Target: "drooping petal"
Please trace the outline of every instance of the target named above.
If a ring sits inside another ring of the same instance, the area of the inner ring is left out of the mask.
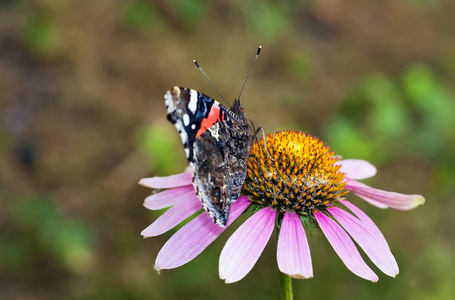
[[[203,251],[208,246],[250,205],[250,203],[246,196],[242,196],[237,199],[237,201],[231,204],[229,219],[227,225],[223,228],[213,222],[213,219],[209,217],[207,213],[203,212],[184,226],[171,237],[160,250],[155,262],[155,266],[158,270],[163,269],[170,269],[178,267],[185,264],[193,259]]]
[[[196,193],[192,185],[188,185],[186,186],[180,187],[167,190],[151,195],[146,198],[144,202],[144,207],[151,210],[157,210],[165,208],[187,200],[196,197]]]
[[[313,277],[313,272],[310,251],[307,239],[301,222],[298,216],[295,212],[286,212],[283,219],[280,231],[277,248],[277,258],[279,270],[284,273],[294,278],[304,279]]]
[[[150,237],[159,235],[171,229],[202,208],[202,205],[198,197],[195,195],[185,201],[181,202],[175,205],[164,213],[149,226],[141,232],[141,235],[145,237]]]
[[[345,188],[371,204],[381,208],[390,207],[399,210],[409,210],[423,204],[425,201],[424,197],[420,195],[408,195],[394,192],[390,192],[377,189],[368,186],[364,184],[354,180],[348,180]]]
[[[347,233],[334,221],[318,210],[314,215],[321,229],[337,254],[348,269],[359,277],[376,282],[378,279],[377,275],[372,271],[364,261],[361,256],[355,245]]]
[[[348,178],[360,180],[360,179],[364,179],[372,177],[376,174],[377,170],[376,167],[367,161],[363,160],[355,159],[348,159],[344,160],[339,160],[336,164],[342,165],[339,171],[345,173]]]
[[[256,213],[245,221],[234,233],[227,241],[220,255],[219,273],[222,280],[223,278],[227,284],[241,280],[254,266],[270,238],[274,225],[276,211],[268,207],[256,212]]]
[[[335,219],[349,234],[359,245],[364,250],[367,255],[378,268],[386,274],[394,278],[398,273],[398,266],[394,257],[390,250],[388,244],[384,242],[381,236],[377,237],[372,232],[368,230],[367,226],[358,219],[349,213],[337,207],[332,207],[327,209]]]
[[[346,200],[339,200],[342,204],[351,210],[362,222],[367,227],[368,231],[372,233],[376,238],[381,239],[383,243],[387,244],[387,242],[385,238],[382,233],[373,221],[362,211],[354,205],[348,201]]]
[[[178,174],[164,177],[160,177],[142,178],[139,182],[140,185],[151,188],[161,189],[177,187],[188,185],[192,185],[192,179],[193,175],[192,172],[186,172],[184,173]]]

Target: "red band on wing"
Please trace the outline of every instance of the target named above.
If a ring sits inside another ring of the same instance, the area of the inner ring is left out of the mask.
[[[225,119],[225,117],[224,113],[220,113],[220,109],[217,105],[213,105],[207,117],[202,120],[200,129],[198,131],[196,135],[196,139],[198,137],[208,129],[216,123],[221,121]]]

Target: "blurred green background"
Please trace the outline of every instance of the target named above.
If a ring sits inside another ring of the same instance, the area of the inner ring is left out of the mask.
[[[269,1],[143,0],[130,1],[52,0],[0,0],[0,299],[279,299],[275,244],[271,241],[252,271],[239,283],[226,285],[218,277],[218,256],[233,227],[225,233],[195,260],[182,267],[156,274],[152,267],[158,251],[171,234],[144,240],[139,233],[161,213],[147,211],[141,204],[150,191],[136,185],[141,177],[172,174],[183,170],[186,162],[180,139],[173,126],[166,121],[163,93],[173,85],[191,87],[219,99],[217,94],[194,66],[192,60],[196,58],[227,99],[236,98],[259,44],[264,49],[242,97],[248,117],[267,132],[283,129],[301,130],[321,138],[343,157],[367,159],[378,167],[378,175],[365,183],[396,192],[423,194],[427,201],[425,205],[409,212],[376,209],[350,194],[349,199],[370,215],[385,235],[400,267],[400,274],[394,279],[383,274],[368,261],[381,278],[376,284],[358,278],[346,269],[321,233],[317,233],[310,239],[315,277],[309,280],[294,280],[295,299],[455,299],[455,217],[455,116],[455,18],[455,2],[434,0]]]

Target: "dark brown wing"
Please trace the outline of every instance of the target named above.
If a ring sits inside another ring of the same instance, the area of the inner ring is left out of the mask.
[[[230,203],[238,199],[246,174],[246,163],[251,145],[251,133],[248,125],[245,121],[240,123],[235,120],[229,119],[215,124],[198,137],[194,143],[194,153],[195,157],[193,182],[204,208],[219,226],[225,226],[227,222],[230,208]]]

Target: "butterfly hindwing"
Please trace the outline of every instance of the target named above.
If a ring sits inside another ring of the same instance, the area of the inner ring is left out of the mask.
[[[230,203],[238,198],[246,175],[246,163],[251,145],[251,132],[240,101],[236,100],[230,111],[216,101],[205,95],[196,91],[178,87],[174,87],[166,93],[165,98],[169,121],[175,125],[181,137],[188,160],[193,170],[193,184],[204,208],[219,226],[225,226],[228,219]]]

